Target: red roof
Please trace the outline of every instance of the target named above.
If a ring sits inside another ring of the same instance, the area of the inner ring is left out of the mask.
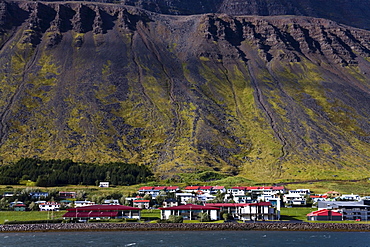
[[[206,206],[190,204],[185,204],[187,205],[182,205],[178,206],[163,208],[158,208],[161,210],[218,210],[220,209],[216,207]]]
[[[271,203],[269,202],[259,202],[257,203],[208,203],[204,204],[207,206],[222,207],[230,207],[247,206],[271,206]]]
[[[199,186],[187,186],[187,188],[186,186],[184,190],[197,190],[201,187]]]
[[[327,198],[327,195],[311,195],[310,198]]]
[[[118,214],[118,212],[96,212],[92,211],[90,212],[68,212],[63,215],[63,217],[84,218],[93,217],[116,217]]]
[[[168,187],[164,186],[157,186],[159,187],[154,187],[153,190],[164,190]]]
[[[285,189],[284,186],[274,186],[276,187],[272,186],[249,186],[251,187],[246,187],[247,190],[283,190]]]
[[[221,190],[225,188],[224,186],[214,186],[213,189],[216,190]]]
[[[139,191],[146,190],[151,190],[155,187],[141,187],[139,190]]]
[[[209,190],[213,188],[213,186],[201,186],[200,185],[199,190]]]
[[[232,187],[232,189],[234,189],[245,190],[247,188],[245,187],[239,186],[241,187]]]
[[[134,203],[140,202],[141,203],[151,202],[149,201],[151,200],[134,200]]]
[[[177,186],[170,186],[166,188],[168,189],[166,190],[176,190],[180,188]]]
[[[315,211],[308,214],[306,215],[309,216],[329,216],[329,212],[331,212],[331,216],[342,216],[342,214],[338,212],[333,211],[325,209],[320,210],[316,211]]]
[[[74,208],[66,209],[69,211],[73,212],[80,211],[78,212],[85,211],[122,211],[137,210],[141,210],[140,208],[132,207],[121,205],[92,205],[90,206],[86,206]]]

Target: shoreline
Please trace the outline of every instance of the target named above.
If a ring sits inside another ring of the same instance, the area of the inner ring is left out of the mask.
[[[17,232],[48,232],[71,231],[343,231],[370,232],[370,224],[332,223],[280,223],[273,222],[275,223],[58,223],[34,224],[0,225],[0,233]]]

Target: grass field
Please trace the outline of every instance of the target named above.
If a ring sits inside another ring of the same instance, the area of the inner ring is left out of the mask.
[[[55,211],[51,212],[43,211],[28,211],[24,212],[14,211],[0,211],[0,224],[2,224],[6,221],[23,221],[40,220],[44,220],[61,218],[61,216],[67,211]]]

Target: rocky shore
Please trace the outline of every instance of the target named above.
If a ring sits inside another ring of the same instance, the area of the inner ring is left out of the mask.
[[[49,224],[30,224],[8,225],[0,225],[0,232],[12,232],[59,231],[191,231],[195,230],[199,231],[218,230],[260,230],[283,231],[370,231],[370,224],[357,224],[335,223],[285,223],[276,222],[272,223],[194,223],[124,223],[120,224],[112,223],[71,223]]]

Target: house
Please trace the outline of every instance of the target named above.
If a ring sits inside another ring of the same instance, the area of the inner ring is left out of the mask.
[[[59,192],[59,198],[64,199],[71,199],[76,198],[76,192],[69,192],[61,191],[63,192]]]
[[[216,194],[217,193],[226,193],[227,191],[224,186],[214,186],[212,190],[212,193]]]
[[[81,207],[95,205],[95,202],[88,201],[84,200],[86,201],[75,201],[74,204],[75,207]]]
[[[233,196],[238,195],[244,195],[242,196],[246,195],[246,187],[233,187],[229,189],[227,189],[227,193],[230,194],[235,195]]]
[[[200,187],[201,186],[188,186],[184,188],[183,191],[189,193],[193,192],[197,193],[199,191]]]
[[[244,195],[233,195],[232,200],[236,203],[245,203],[252,202],[252,198],[250,196]]]
[[[341,195],[342,194],[336,191],[329,191],[324,194],[328,196],[326,197],[333,198],[340,197]]]
[[[360,201],[361,199],[362,198],[358,195],[351,194],[349,195],[344,195],[340,196],[340,199],[346,201]]]
[[[219,219],[219,208],[215,207],[206,206],[190,204],[185,204],[187,205],[174,206],[176,207],[159,208],[161,211],[161,219],[169,219],[169,215],[181,216],[184,218],[182,219],[190,220],[194,220],[198,219],[199,212],[200,213],[206,213],[210,216],[211,220],[215,220]]]
[[[151,194],[153,199],[154,199],[159,195],[164,192],[166,192],[167,187],[165,186],[159,186],[152,188],[152,189],[150,193]]]
[[[193,202],[197,200],[196,194],[195,196],[193,193],[176,193],[177,202],[178,200],[181,204],[185,204]]]
[[[257,203],[253,203],[239,204],[237,208],[238,212],[237,213],[239,217],[240,220],[245,220],[249,221],[262,220],[262,221],[269,220],[275,220],[279,219],[279,215],[276,210],[277,209],[271,206],[273,205],[269,202],[259,202]]]
[[[306,198],[299,195],[285,194],[283,197],[283,201],[286,205],[297,206],[302,206],[306,205]]]
[[[206,203],[205,206],[216,207],[220,209],[220,213],[221,212],[225,213],[226,212],[231,215],[231,217],[235,219],[239,218],[239,216],[237,212],[237,208],[239,204],[237,203]],[[222,215],[220,215],[220,218],[222,218]]]
[[[148,194],[152,195],[153,191],[153,188],[155,187],[146,187],[148,186],[139,188],[138,193],[138,194],[143,196],[144,195]]]
[[[47,198],[49,195],[49,193],[47,192],[32,192],[28,194],[30,195],[32,199],[36,199],[39,200],[43,198]]]
[[[307,220],[314,221],[342,221],[343,219],[343,215],[342,213],[326,209],[320,209],[322,210],[315,211],[308,214],[307,215]]]
[[[325,193],[324,195],[310,195],[311,200],[315,203],[317,203],[319,201],[326,201],[328,197]]]
[[[16,203],[18,204],[13,205],[13,210],[16,211],[26,211],[27,206],[25,204],[21,203]]]
[[[212,195],[208,193],[203,193],[205,194],[201,194],[197,195],[197,201],[205,202],[210,201],[215,199],[217,197],[214,195]]]
[[[273,195],[280,194],[284,194],[285,192],[285,187],[283,186],[249,186],[251,187],[246,187],[246,193],[257,194]]]
[[[15,193],[13,192],[4,192],[3,195],[3,197],[11,197],[15,196]]]
[[[150,200],[137,199],[133,201],[133,206],[141,209],[148,209],[150,206]]]
[[[283,202],[287,205],[298,206],[302,206],[306,205],[306,200],[305,196],[310,194],[310,191],[307,189],[298,189],[296,190],[289,190],[288,194],[284,194],[283,197]]]
[[[289,189],[288,194],[295,195],[299,195],[303,197],[311,194],[309,189],[297,189],[295,190],[290,190]]]
[[[204,205],[208,206],[220,208],[220,212],[226,212],[230,214],[235,219],[246,220],[250,221],[251,220],[276,220],[280,218],[280,211],[278,215],[276,208],[274,208],[270,202],[260,202],[256,203],[241,203],[243,204],[237,203],[208,203]]]
[[[108,205],[120,205],[119,200],[117,199],[105,199],[103,203],[101,204]]]
[[[174,198],[168,198],[164,200],[163,205],[164,208],[178,206],[178,201]]]
[[[47,202],[43,203],[40,203],[39,206],[40,211],[58,211],[61,205],[60,203],[54,202]]]
[[[180,190],[178,186],[170,186],[166,188],[167,193],[168,192],[175,193],[179,191]]]
[[[100,182],[99,185],[99,187],[108,188],[109,186],[109,182]]]
[[[322,202],[318,202],[318,210],[326,209],[341,213],[343,214],[343,220],[369,220],[370,218],[370,205],[368,205],[364,204],[364,201],[359,202],[357,201],[324,201]]]
[[[198,191],[202,191],[200,192],[207,194],[211,194],[212,190],[213,190],[213,186],[200,186]]]
[[[140,219],[140,208],[131,207],[127,206],[119,205],[90,205],[92,206],[87,206],[75,208],[67,209],[67,213],[63,215],[64,219],[70,218],[74,218],[80,220],[96,219],[98,220],[102,219],[121,218],[131,218]]]

